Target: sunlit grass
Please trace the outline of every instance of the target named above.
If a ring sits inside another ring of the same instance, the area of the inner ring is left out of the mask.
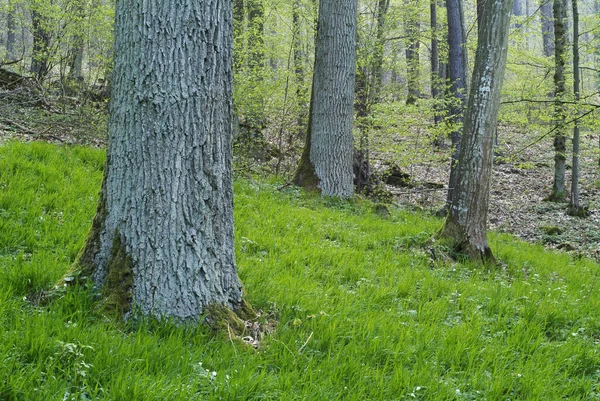
[[[238,180],[235,187],[236,247],[239,271],[251,304],[278,319],[276,330],[255,351],[220,337],[212,337],[205,328],[184,328],[150,321],[121,324],[107,320],[93,308],[94,292],[82,289],[70,291],[47,307],[33,307],[28,298],[49,287],[66,271],[77,253],[91,224],[102,174],[103,152],[90,149],[11,143],[0,147],[0,400],[368,400],[485,400],[596,399],[600,377],[600,302],[597,264],[527,244],[505,235],[491,235],[490,244],[505,267],[490,271],[466,264],[432,261],[426,240],[441,226],[439,219],[395,209],[389,221],[376,216],[371,203],[359,199],[348,202],[328,200],[265,181]]]

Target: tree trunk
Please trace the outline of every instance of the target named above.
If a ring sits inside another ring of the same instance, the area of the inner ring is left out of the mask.
[[[358,65],[355,89],[355,103],[356,125],[360,131],[359,142],[354,157],[354,183],[357,191],[369,194],[372,188],[371,181],[370,150],[370,142],[369,133],[371,126],[367,118],[371,114],[373,106],[380,102],[383,82],[383,74],[386,18],[391,0],[378,0],[376,13],[374,17],[376,24],[376,32],[375,43],[370,54],[368,49],[366,59],[370,60],[366,66]]]
[[[294,0],[292,7],[292,15],[293,31],[292,44],[293,50],[294,72],[296,84],[296,98],[298,105],[298,126],[302,128],[307,112],[307,94],[308,90],[306,82],[305,65],[306,59],[302,44],[302,37],[301,39],[302,28],[300,14],[301,4],[301,0]]]
[[[411,1],[410,8],[408,13],[407,30],[408,43],[406,51],[407,69],[407,87],[408,91],[406,104],[415,104],[420,96],[420,59],[419,55],[420,49],[420,18],[418,6],[418,1]]]
[[[389,9],[390,0],[379,0],[377,10],[376,41],[373,57],[372,66],[372,79],[369,100],[369,104],[377,104],[380,100],[383,76],[384,54],[386,17]]]
[[[438,125],[442,121],[442,117],[438,101],[440,100],[440,95],[444,93],[439,89],[444,86],[440,78],[439,54],[438,45],[438,34],[437,11],[437,0],[430,0],[430,12],[431,42],[431,95],[435,102],[434,105],[434,125]]]
[[[572,175],[570,204],[568,210],[570,214],[583,217],[586,213],[580,202],[579,195],[579,156],[580,134],[580,125],[577,119],[574,124],[573,133]],[[573,22],[573,67],[574,79],[573,86],[575,99],[576,103],[580,101],[580,74],[579,33],[579,17],[578,4],[577,0],[572,0]]]
[[[83,275],[92,278],[102,290],[105,308],[123,314],[132,309],[144,315],[173,318],[179,321],[197,321],[212,303],[236,309],[242,305],[242,288],[236,272],[233,242],[233,210],[231,154],[232,112],[232,2],[223,0],[165,2],[162,7],[142,0],[117,0],[116,7],[114,78],[112,88],[107,159],[98,209],[90,234],[78,259]]]
[[[10,3],[7,15],[6,30],[7,28],[6,46],[7,60],[14,60],[15,58],[16,31],[15,12],[16,12],[14,4]]]
[[[472,81],[466,113],[458,169],[458,183],[441,236],[449,239],[456,250],[477,262],[494,262],[494,257],[488,245],[486,228],[490,186],[493,160],[493,146],[500,96],[506,61],[509,28],[512,0],[486,1],[482,16],[482,23],[478,32],[478,44]]]
[[[566,107],[564,103],[566,90],[565,85],[566,42],[565,22],[566,12],[563,0],[554,0],[553,10],[554,16],[555,48],[555,72],[554,76],[555,92],[555,121],[556,127],[554,141],[555,160],[554,177],[554,181],[552,191],[546,200],[557,202],[562,202],[566,201],[567,195],[565,179],[566,163]]]
[[[520,17],[523,15],[523,11],[522,2],[521,0],[514,0],[513,9],[513,15],[516,17]],[[518,29],[522,27],[522,23],[518,22],[514,24],[514,27]]]
[[[551,57],[554,53],[554,20],[552,6],[550,0],[541,0],[540,13],[542,33],[543,47],[545,57]]]
[[[244,61],[245,45],[245,7],[244,0],[233,0],[233,37],[234,45],[233,60],[234,74],[241,70]]]
[[[448,45],[449,47],[449,59],[448,63],[449,69],[450,94],[453,98],[449,110],[449,115],[448,122],[454,127],[450,133],[453,151],[451,161],[449,187],[447,194],[447,205],[451,204],[453,198],[454,190],[457,185],[457,167],[461,149],[461,135],[464,109],[466,101],[467,64],[465,63],[466,41],[462,24],[463,17],[461,14],[460,0],[447,0]]]
[[[323,195],[347,198],[353,195],[353,171],[352,167],[353,149],[352,127],[356,61],[356,32],[357,0],[320,0],[315,59],[315,64],[307,140],[294,181],[298,185],[321,191]]]
[[[48,73],[50,68],[49,61],[49,56],[51,36],[48,30],[48,22],[46,17],[37,10],[32,10],[33,49],[32,60],[30,71],[36,76],[38,80],[42,80]]]

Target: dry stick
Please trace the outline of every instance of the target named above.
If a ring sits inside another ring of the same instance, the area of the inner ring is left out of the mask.
[[[34,135],[38,135],[39,133],[34,131],[23,125],[12,120],[6,119],[0,119],[0,123],[6,124],[10,126],[13,126],[17,128],[23,133]]]

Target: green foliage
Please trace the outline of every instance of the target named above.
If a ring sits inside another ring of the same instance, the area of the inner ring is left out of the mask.
[[[442,223],[439,219],[391,208],[388,220],[376,215],[377,206],[359,198],[348,201],[325,199],[291,187],[277,191],[281,184],[239,179],[235,184],[236,250],[239,270],[252,306],[272,312],[279,320],[276,330],[261,342],[257,351],[227,338],[214,337],[208,327],[177,326],[169,322],[135,321],[119,324],[106,320],[94,305],[94,288],[72,287],[45,308],[29,303],[31,292],[49,288],[71,265],[90,225],[102,174],[103,152],[89,149],[10,143],[0,147],[0,353],[0,399],[129,400],[265,400],[339,400],[594,399],[600,398],[600,354],[597,346],[600,316],[599,265],[522,243],[507,235],[491,235],[490,245],[505,267],[488,273],[472,265],[430,259],[429,239]]]

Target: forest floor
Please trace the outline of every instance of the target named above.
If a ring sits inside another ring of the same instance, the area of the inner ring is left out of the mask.
[[[574,254],[600,260],[600,168],[598,164],[599,136],[586,133],[581,141],[580,203],[586,207],[590,215],[584,218],[569,216],[566,211],[569,203],[557,203],[545,201],[552,188],[554,173],[553,136],[542,137],[544,132],[531,132],[513,127],[498,126],[498,143],[495,149],[495,156],[488,223],[490,229],[512,234],[527,241],[542,243],[550,248],[573,252]],[[420,207],[435,214],[444,204],[449,172],[448,151],[440,151],[442,156],[411,163],[407,170],[416,185],[412,188],[391,188],[400,204]],[[571,153],[567,161],[567,184],[570,191],[571,175]],[[431,183],[445,185],[443,190],[430,189]]]
[[[569,216],[566,212],[567,204],[544,201],[553,184],[553,162],[552,135],[543,137],[544,132],[533,132],[527,127],[521,129],[501,125],[498,130],[498,137],[488,219],[490,229],[513,234],[527,241],[542,243],[551,248],[572,252],[578,256],[585,256],[600,261],[600,169],[598,165],[599,136],[588,133],[582,135],[580,194],[582,204],[586,206],[590,213],[588,217],[582,218]],[[0,92],[0,144],[9,139],[27,142],[36,141],[104,147],[106,143],[107,121],[106,104],[92,102],[82,105],[72,98],[65,98],[60,102],[55,99],[36,99],[27,93],[14,93]],[[400,162],[402,170],[409,174],[412,180],[409,188],[387,187],[395,196],[395,202],[401,206],[420,209],[434,213],[443,206],[447,188],[449,149],[433,149],[422,131],[416,138],[403,136],[396,141],[412,142],[410,146],[422,149],[426,143],[430,150],[420,151]],[[399,159],[397,155],[380,154],[374,165]],[[567,180],[570,186],[570,158],[568,163]]]

